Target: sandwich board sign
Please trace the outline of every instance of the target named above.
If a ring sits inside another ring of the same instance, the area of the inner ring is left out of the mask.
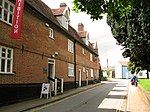
[[[50,84],[51,83],[43,83],[42,86],[40,98],[42,98],[43,95],[46,95],[47,96],[47,100],[49,96],[49,92],[51,97]]]

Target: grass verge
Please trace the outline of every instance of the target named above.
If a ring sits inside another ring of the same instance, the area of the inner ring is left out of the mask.
[[[150,80],[148,79],[139,79],[139,83],[146,91],[150,92]]]

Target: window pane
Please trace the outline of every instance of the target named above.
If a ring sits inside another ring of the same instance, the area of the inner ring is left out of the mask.
[[[11,50],[8,50],[7,58],[11,58]]]
[[[4,13],[4,20],[7,21],[8,11],[5,10]]]
[[[2,18],[2,8],[0,8],[0,18]]]
[[[5,60],[3,58],[1,61],[1,72],[4,72],[5,70]]]
[[[13,12],[13,6],[10,5],[10,11]]]
[[[9,19],[9,23],[12,23],[12,16],[13,18],[12,14],[10,14]]]
[[[6,49],[3,49],[2,47],[2,57],[5,57],[6,53]]]
[[[0,0],[0,6],[2,6],[2,0]]]
[[[11,61],[9,60],[7,60],[7,72],[10,72]]]
[[[8,9],[8,3],[6,1],[4,5],[5,9]]]

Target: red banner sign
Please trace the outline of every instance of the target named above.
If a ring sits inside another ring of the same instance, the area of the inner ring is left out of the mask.
[[[11,38],[16,39],[20,39],[21,28],[22,26],[21,27],[22,19],[24,4],[24,0],[16,0],[15,7],[14,15],[13,20],[12,27]]]

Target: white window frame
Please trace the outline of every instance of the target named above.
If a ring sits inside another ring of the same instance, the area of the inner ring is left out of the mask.
[[[12,74],[13,72],[13,49],[2,46],[0,46],[0,73],[3,74]],[[2,60],[4,60],[4,69],[2,72]],[[9,65],[10,68],[8,72],[8,69],[8,62],[10,62],[10,67]],[[8,57],[9,53],[8,51],[10,51],[10,57]],[[5,52],[2,51],[2,49],[5,49]],[[3,52],[5,55],[6,56],[2,56]]]
[[[74,53],[74,43],[72,41],[68,39],[68,51],[72,53]]]
[[[82,54],[86,55],[85,54],[85,50],[86,49],[82,48]]]
[[[93,61],[93,56],[91,52],[90,55],[90,61]]]
[[[91,77],[94,77],[94,71],[95,70],[91,69]]]
[[[1,8],[0,12],[1,10],[1,15],[0,20],[10,25],[12,25],[14,12],[15,6],[14,4],[7,0],[2,0],[2,5],[0,5],[0,10]],[[4,12],[7,11],[7,20],[4,19]],[[8,9],[6,9],[4,5],[5,5],[5,1],[8,5]],[[12,5],[13,11],[10,11],[10,8]],[[12,15],[11,23],[9,20],[10,20],[10,15]]]
[[[74,64],[68,63],[68,76],[70,77],[74,77]]]
[[[67,31],[68,29],[68,21],[66,17],[64,16],[62,16],[62,25]]]
[[[86,71],[84,66],[83,68],[83,72],[85,72]]]
[[[52,28],[49,28],[49,37],[54,39],[54,32]]]

